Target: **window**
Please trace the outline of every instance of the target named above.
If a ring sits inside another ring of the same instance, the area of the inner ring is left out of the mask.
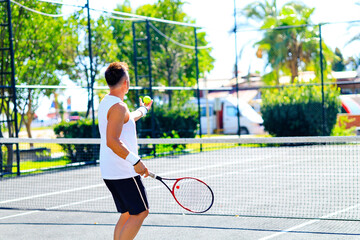
[[[206,117],[206,106],[202,106],[201,109],[201,117]],[[213,114],[212,110],[213,112],[213,110],[211,106],[209,106],[209,116],[212,116]]]
[[[237,117],[237,111],[236,107],[232,106],[226,106],[226,116],[231,117]]]

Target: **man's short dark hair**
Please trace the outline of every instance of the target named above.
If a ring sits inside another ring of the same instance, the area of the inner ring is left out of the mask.
[[[112,62],[108,67],[105,72],[105,78],[108,85],[109,87],[114,86],[120,82],[126,74],[126,72],[128,69],[128,65],[124,62]]]

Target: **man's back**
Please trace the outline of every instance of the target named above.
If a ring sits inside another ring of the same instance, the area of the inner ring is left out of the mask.
[[[135,171],[133,166],[127,161],[121,158],[110,149],[107,145],[107,118],[108,112],[111,107],[122,102],[120,98],[110,95],[106,95],[101,102],[98,109],[98,121],[100,134],[101,138],[100,155],[100,166],[102,177],[105,179],[121,179],[133,177],[138,175]],[[122,131],[120,136],[120,140],[124,143],[131,152],[137,154],[138,150],[137,148],[136,129],[134,120],[130,116],[128,122],[124,123]]]

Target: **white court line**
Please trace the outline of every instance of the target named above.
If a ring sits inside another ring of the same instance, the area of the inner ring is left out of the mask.
[[[14,199],[4,201],[0,202],[0,204],[9,203],[19,201],[32,199],[36,198],[49,196],[54,195],[71,192],[85,190],[93,188],[101,187],[105,185],[103,184],[96,184],[98,185],[93,185],[85,187],[82,187],[65,190],[54,192],[41,194],[25,197]]]
[[[100,197],[86,200],[75,202],[71,202],[73,203],[59,205],[47,208],[44,209],[46,210],[52,210],[61,208],[71,206],[80,204],[90,202],[104,199],[111,198],[111,196],[102,196],[104,197]],[[11,215],[3,217],[0,218],[0,220],[16,217],[21,216],[27,215],[39,212],[41,212],[40,210],[36,210],[34,211],[26,212],[18,214]],[[155,188],[159,188],[162,186],[159,186],[155,187],[151,187],[146,190],[148,190],[157,189]]]
[[[258,239],[260,240],[265,240],[272,239],[276,237],[290,232],[308,225],[310,225],[319,221],[321,221],[321,219],[325,219],[336,215],[340,213],[346,212],[355,208],[356,208],[360,207],[360,204],[357,204],[350,207],[337,211],[334,212],[327,215],[322,216],[318,219],[313,220],[309,221],[303,223],[292,227],[285,230],[280,230],[282,231],[263,238]]]
[[[28,215],[34,213],[39,212],[41,211],[37,210],[35,211],[25,212],[23,213],[11,215],[3,217],[0,218],[0,220],[11,218],[21,216]]]
[[[46,210],[51,210],[58,209],[60,208],[69,206],[74,205],[80,204],[93,201],[109,198],[109,196],[105,196],[107,197],[101,197],[88,200],[87,200],[76,202],[71,203],[67,204],[60,205],[47,208],[44,209]],[[35,213],[40,212],[41,212],[40,210],[37,210],[33,211],[17,214],[7,216],[3,217],[0,218],[0,220],[6,219],[14,217],[26,215]]]

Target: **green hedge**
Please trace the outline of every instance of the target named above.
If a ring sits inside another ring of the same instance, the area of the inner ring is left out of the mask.
[[[157,108],[154,112],[154,119],[155,125],[154,138],[194,138],[196,135],[198,124],[197,112],[191,109],[174,110],[166,110],[166,108]],[[54,131],[58,138],[92,138],[92,120],[79,120],[81,121],[67,122],[61,122],[54,127]],[[68,159],[69,159],[73,162],[88,161],[93,161],[98,159],[99,151],[99,145],[71,144],[62,144],[62,148],[66,151]],[[151,126],[151,114],[149,113],[146,117],[137,121],[138,129],[138,136],[142,138],[152,137]],[[100,137],[98,129],[98,125],[96,122],[96,138]],[[182,148],[183,146],[174,145],[173,148]]]
[[[268,89],[262,90],[262,102],[261,111],[264,122],[265,131],[268,131],[271,135],[280,137],[291,136],[319,136],[323,135],[322,120],[322,99],[321,86],[292,86],[279,89]],[[325,106],[325,135],[329,136],[336,122],[337,114],[340,110],[341,102],[339,98],[340,90],[333,86],[324,86]]]
[[[154,126],[155,131],[152,133],[151,130],[151,116],[150,112],[144,119],[140,120],[138,133],[139,137],[144,138],[148,138],[152,137],[152,135],[156,138],[195,138],[198,128],[198,116],[197,111],[192,108],[188,108],[168,109],[166,105],[161,108],[157,107],[153,114],[154,114]],[[139,153],[143,155],[158,155],[184,151],[183,150],[187,147],[183,144],[172,144],[146,145],[141,145]]]
[[[58,138],[92,138],[92,120],[78,120],[80,121],[66,122],[62,122],[58,124],[54,127],[54,131]],[[91,144],[61,144],[61,147],[65,150],[67,154],[67,158],[73,162],[90,162],[92,163],[99,159],[99,145]],[[99,138],[100,136],[97,123],[96,124],[96,133],[95,137]]]
[[[57,137],[68,138],[93,138],[92,133],[92,120],[83,120],[67,122],[62,122],[58,124],[54,127],[54,131],[57,136]],[[100,134],[98,130],[98,124],[96,120],[95,125],[96,129],[95,138],[99,138]]]
[[[154,112],[154,123],[155,127],[154,136],[156,138],[170,137],[191,138],[195,138],[198,127],[199,122],[197,112],[191,108],[181,109],[175,109],[167,110],[165,106],[165,108],[157,108]],[[139,131],[139,137],[144,138],[152,136],[151,129],[151,114],[149,113],[145,118],[141,120],[141,123]]]
[[[194,138],[197,132],[199,121],[198,123],[197,111],[191,108],[177,109],[167,109],[167,107],[163,107],[161,108],[156,108],[156,111],[154,111],[154,123],[155,127],[154,136],[156,138],[172,137],[173,138]],[[151,115],[149,112],[146,117],[141,120],[139,132],[139,137],[143,138],[152,137],[151,128]]]

